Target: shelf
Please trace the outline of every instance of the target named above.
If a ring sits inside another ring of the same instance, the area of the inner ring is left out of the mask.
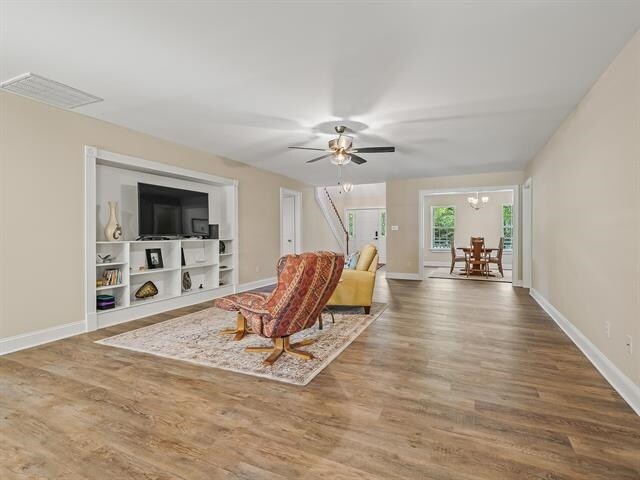
[[[183,239],[180,241],[185,242],[209,242],[218,241],[218,239]]]
[[[130,302],[131,307],[143,305],[157,302],[165,300],[179,297],[181,295],[171,294],[159,294],[151,298],[141,299],[133,298]]]
[[[221,241],[231,241],[235,239],[232,238],[229,238],[225,239],[218,239]]]
[[[219,256],[228,256],[233,255],[233,253],[220,253]]]
[[[131,243],[128,241],[98,241],[95,243],[101,245],[110,244],[118,244]]]
[[[96,263],[96,267],[117,266],[120,266],[128,264],[128,262],[108,262],[106,263]]]
[[[104,310],[96,309],[96,314],[99,315],[124,309],[128,308],[129,307],[125,305],[121,305],[113,308]]]
[[[209,267],[217,265],[216,263],[198,263],[194,264],[191,264],[180,267],[183,269],[181,270],[189,269],[200,268]]]
[[[180,268],[171,267],[170,268],[152,269],[148,269],[140,271],[130,271],[129,275],[131,276],[135,276],[153,274],[157,273],[175,271],[179,269]]]
[[[211,287],[207,288],[200,289],[196,288],[190,291],[182,292],[180,296],[184,296],[191,295],[199,293],[208,292],[212,291],[218,288],[219,287]]]
[[[129,284],[123,283],[122,284],[112,285],[96,287],[96,291],[100,291],[112,289],[122,288],[127,286]]]
[[[233,269],[232,267],[224,268],[220,267],[219,270],[219,272],[232,271]]]

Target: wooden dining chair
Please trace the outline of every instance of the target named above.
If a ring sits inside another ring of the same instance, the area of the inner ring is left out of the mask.
[[[498,251],[495,257],[489,256],[489,264],[487,267],[488,269],[490,264],[496,264],[502,277],[504,278],[503,267],[502,262],[504,246],[504,237],[501,237],[499,243]]]
[[[471,251],[467,255],[467,261],[468,265],[466,271],[468,277],[470,273],[474,273],[477,272],[486,275],[488,278],[489,264],[489,258],[485,251],[484,238],[480,237],[472,237]]]
[[[467,256],[466,255],[458,256],[456,253],[456,248],[453,242],[451,244],[451,263],[450,274],[453,274],[454,269],[457,262],[465,262],[465,268],[467,268],[466,264],[467,260]]]

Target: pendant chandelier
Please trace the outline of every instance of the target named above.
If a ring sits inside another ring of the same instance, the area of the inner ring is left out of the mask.
[[[489,203],[489,196],[483,196],[479,199],[479,192],[476,192],[476,193],[475,197],[471,196],[467,198],[468,203],[470,207],[477,211]]]

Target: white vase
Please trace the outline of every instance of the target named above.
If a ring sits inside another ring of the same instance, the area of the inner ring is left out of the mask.
[[[116,215],[116,211],[118,202],[113,202],[109,201],[108,203],[110,211],[109,219],[107,224],[105,227],[104,232],[106,240],[111,241],[116,241],[120,239],[122,235],[122,229],[117,220]]]

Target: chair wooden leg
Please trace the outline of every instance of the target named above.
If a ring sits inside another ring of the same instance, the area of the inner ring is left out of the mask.
[[[234,334],[234,340],[237,341],[241,340],[245,335],[253,333],[250,330],[247,325],[246,319],[239,311],[237,314],[237,325],[235,329],[226,329],[220,332],[222,334]]]
[[[455,266],[455,260],[452,260],[451,264],[450,273],[451,274],[453,273]]]
[[[318,318],[318,322],[319,330],[322,330],[323,328],[323,322],[322,313],[320,313]]]
[[[364,309],[364,313],[367,315],[371,314],[370,313],[371,307],[369,306],[364,306],[363,309]]]
[[[271,352],[269,356],[263,360],[263,363],[267,365],[271,365],[284,353],[288,353],[302,358],[306,360],[314,359],[314,357],[311,353],[295,349],[296,347],[308,345],[312,344],[315,341],[312,339],[308,339],[291,344],[290,343],[289,337],[273,338],[274,343],[273,347],[246,347],[245,351],[252,353],[262,353]]]
[[[499,263],[498,264],[498,268],[500,273],[503,278],[504,278],[503,267],[501,262]]]

